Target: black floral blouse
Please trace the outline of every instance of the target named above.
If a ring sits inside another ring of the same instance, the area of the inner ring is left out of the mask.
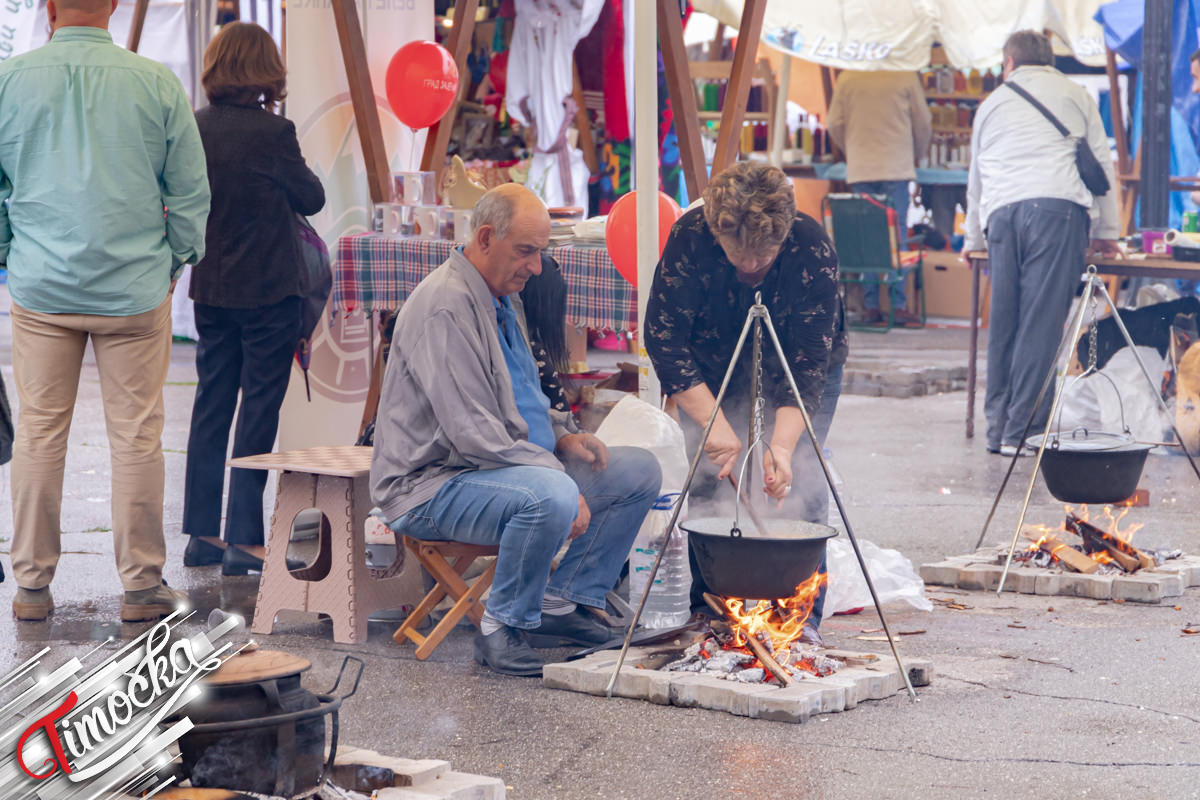
[[[561,378],[553,366],[542,344],[531,338],[529,342],[532,354],[538,367],[541,389],[549,400],[551,408],[558,411],[571,413],[571,408],[565,393]]]
[[[739,282],[734,269],[706,223],[701,207],[685,213],[672,229],[654,277],[647,308],[645,345],[666,394],[674,395],[704,382],[715,395],[724,377],[756,291],[761,291],[782,345],[790,359],[795,381],[809,413],[816,412],[833,352],[834,363],[844,362],[846,350],[838,287],[838,261],[831,242],[818,221],[799,212],[774,265],[757,288]],[[768,334],[764,331],[763,385],[766,397],[773,407],[796,404]],[[750,391],[751,341],[749,337],[728,389],[731,399],[747,396]]]

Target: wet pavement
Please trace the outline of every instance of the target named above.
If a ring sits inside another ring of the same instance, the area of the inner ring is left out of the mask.
[[[264,646],[303,655],[315,665],[306,684],[322,692],[331,685],[344,654],[357,654],[368,662],[362,686],[342,711],[342,741],[396,756],[447,759],[457,770],[502,777],[512,798],[873,797],[1200,797],[1200,701],[1196,693],[1200,638],[1181,635],[1183,627],[1200,622],[1200,590],[1191,589],[1171,603],[1155,607],[1071,598],[965,593],[933,587],[927,593],[967,607],[889,613],[894,629],[925,632],[901,638],[901,652],[933,659],[935,676],[914,704],[901,695],[795,725],[541,689],[539,681],[495,676],[471,662],[471,632],[460,628],[424,663],[390,638],[396,623],[371,623],[369,642],[354,646],[333,643],[330,625],[299,614],[281,614],[275,636],[260,637]],[[903,399],[844,396],[829,440],[852,524],[858,537],[901,550],[916,565],[971,551],[1007,462],[962,435],[965,395],[956,393]],[[84,375],[71,439],[63,514],[64,553],[53,588],[57,609],[48,622],[16,624],[3,608],[0,635],[14,643],[0,654],[2,672],[48,645],[50,663],[111,649],[147,628],[118,622],[119,587],[112,559],[108,451],[94,365]],[[166,394],[168,582],[187,591],[202,617],[212,606],[251,615],[257,580],[220,577],[219,567],[182,568],[182,482],[188,421],[194,388],[193,346],[176,344]],[[1147,523],[1138,543],[1200,551],[1200,489],[1182,457],[1151,455],[1141,485],[1151,492],[1151,506],[1131,511],[1131,518]],[[858,639],[879,624],[872,612],[829,619],[821,627],[830,645],[881,652],[885,644]],[[1023,458],[987,541],[1010,538],[1031,460]],[[922,338],[908,333],[871,338],[872,351],[896,347],[898,362],[920,363]],[[1057,521],[1063,510],[1039,485],[1030,510],[1031,521]],[[0,317],[0,365],[12,391],[7,315]],[[937,359],[952,359],[955,331],[937,334]],[[11,518],[7,488],[0,492],[0,523],[7,530]],[[0,599],[7,606],[14,590],[10,569]]]

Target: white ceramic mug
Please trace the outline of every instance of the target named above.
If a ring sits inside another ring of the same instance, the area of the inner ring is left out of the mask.
[[[372,217],[372,229],[375,233],[385,236],[400,236],[413,235],[412,208],[393,203],[380,203],[373,206]]]
[[[436,174],[432,171],[392,172],[392,203],[409,206],[435,205],[437,201],[436,186]]]

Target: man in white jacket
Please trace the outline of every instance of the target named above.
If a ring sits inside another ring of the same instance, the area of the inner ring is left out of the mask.
[[[981,104],[973,125],[964,252],[987,249],[990,264],[991,298],[985,406],[988,451],[1010,455],[1018,451],[1021,436],[1032,414],[1031,434],[1041,432],[1047,423],[1051,399],[1048,392],[1039,408],[1034,408],[1038,391],[1052,363],[1073,296],[1085,268],[1088,252],[1115,255],[1119,224],[1114,190],[1095,197],[1083,182],[1076,164],[1075,143],[1082,136],[1114,186],[1111,156],[1098,108],[1085,89],[1055,69],[1050,41],[1034,31],[1018,31],[1004,45],[1004,80],[1025,90],[1068,128],[1069,136],[1064,136],[1042,112],[1009,85],[1002,85]]]

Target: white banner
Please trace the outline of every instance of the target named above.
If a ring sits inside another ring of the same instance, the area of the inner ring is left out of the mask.
[[[366,230],[370,205],[365,168],[332,11],[329,0],[292,0],[287,9],[288,96],[286,114],[296,125],[301,149],[310,167],[321,177],[326,193],[326,207],[311,219],[336,258],[337,237]],[[332,325],[326,316],[315,336],[309,378],[312,400],[306,400],[302,372],[295,366],[281,415],[280,448],[289,449],[321,445],[354,443],[367,392],[377,336],[370,319],[361,314],[339,315]],[[371,76],[382,125],[385,145],[394,169],[408,169],[418,159],[425,134],[415,137],[393,116],[384,95],[385,70],[394,52],[409,41],[433,38],[433,0],[367,0],[359,5]]]
[[[25,52],[32,48],[38,8],[38,0],[0,0],[0,63],[11,57]]]
[[[769,0],[765,11],[762,35],[763,42],[785,53],[831,67],[858,70],[917,70],[929,64],[931,44],[936,40],[943,44],[948,61],[957,69],[988,68],[1001,64],[1001,49],[1009,34],[1021,29],[1052,29],[1070,46],[1077,60],[1095,66],[1104,64],[1103,38],[1092,17],[1104,0],[840,0]],[[742,0],[694,0],[693,7],[735,28],[740,24]]]

